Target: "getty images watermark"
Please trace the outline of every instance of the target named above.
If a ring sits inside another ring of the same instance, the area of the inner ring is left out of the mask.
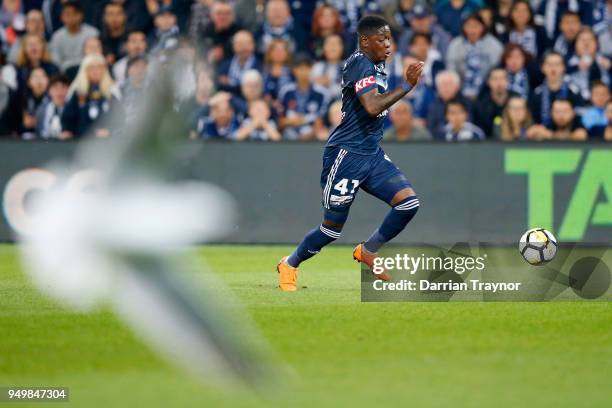
[[[450,247],[432,246],[404,248],[390,248],[380,253],[374,264],[373,271],[377,275],[384,272],[391,275],[391,280],[385,281],[376,279],[366,266],[362,266],[361,299],[365,302],[432,301],[538,301],[587,299],[592,300],[612,300],[610,265],[612,265],[612,253],[608,247],[561,245],[555,259],[546,265],[533,266],[526,263],[515,247],[479,243],[475,245],[459,244]]]

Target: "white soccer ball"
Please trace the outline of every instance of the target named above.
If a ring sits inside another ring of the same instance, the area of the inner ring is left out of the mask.
[[[551,261],[556,254],[558,244],[557,240],[551,232],[542,228],[534,228],[525,232],[520,239],[519,244],[519,251],[525,260],[532,265],[542,265]]]

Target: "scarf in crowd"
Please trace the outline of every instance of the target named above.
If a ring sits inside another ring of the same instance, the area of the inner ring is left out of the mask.
[[[522,97],[526,99],[528,98],[530,87],[529,82],[529,78],[526,69],[523,69],[518,72],[514,73],[507,71],[509,86],[508,88],[509,90],[518,94]]]
[[[255,68],[256,59],[252,54],[241,67],[238,56],[234,56],[231,60],[228,74],[230,87],[231,86],[235,87],[240,85],[241,79],[244,73],[249,70]]]
[[[549,125],[551,120],[550,112],[552,103],[551,98],[551,91],[546,81],[542,86],[541,105],[541,123],[545,125]],[[569,89],[567,84],[564,80],[561,86],[555,99],[565,99],[568,97]]]
[[[598,35],[608,30],[612,25],[612,12],[608,6],[607,0],[596,0],[593,8],[593,30],[596,35]]]
[[[275,100],[278,98],[281,89],[285,86],[293,82],[293,79],[290,70],[284,66],[282,73],[279,77],[275,77],[268,72],[264,73],[264,94],[269,95]]]
[[[477,95],[483,82],[483,76],[481,70],[481,54],[478,46],[479,42],[472,44],[467,40],[465,41],[466,51],[466,69],[463,90],[464,95],[468,97],[473,97]]]
[[[178,44],[179,28],[175,25],[169,30],[165,32],[161,32],[157,31],[156,36],[157,42],[153,49],[156,50],[152,53],[175,48]]]
[[[295,42],[290,34],[293,29],[294,22],[292,17],[289,17],[288,23],[281,27],[272,27],[268,22],[264,22],[262,29],[263,33],[262,40],[265,47],[274,39],[281,39],[287,41],[289,44],[290,50],[291,52],[295,51]]]
[[[549,38],[554,38],[557,22],[558,4],[558,0],[547,0],[545,7],[544,17],[545,21],[544,25]],[[577,12],[579,11],[579,7],[578,0],[568,0],[568,5],[567,9],[570,11]]]
[[[530,27],[523,32],[519,32],[515,30],[511,31],[509,35],[509,42],[515,44],[520,45],[525,51],[533,56],[537,56],[538,52],[537,42],[536,37],[536,33],[534,29]]]
[[[557,52],[563,56],[566,57],[570,51],[570,46],[568,42],[566,40],[563,34],[561,34],[557,39],[554,44],[553,46],[553,50]]]
[[[40,136],[45,139],[55,139],[60,137],[62,131],[61,116],[63,112],[64,108],[62,107],[57,107],[54,103],[50,102],[46,105],[44,113],[43,122],[41,128],[41,132]]]

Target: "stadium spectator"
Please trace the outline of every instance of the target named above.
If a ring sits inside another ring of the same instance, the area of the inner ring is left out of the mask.
[[[291,52],[300,52],[307,51],[309,42],[307,35],[299,25],[295,24],[290,12],[290,8],[287,0],[269,0],[266,5],[266,18],[261,28],[256,37],[260,46],[260,51],[266,50],[268,46],[273,39],[283,39],[288,42]]]
[[[421,85],[433,88],[434,86],[434,77],[445,68],[444,57],[437,49],[433,47],[431,36],[427,34],[415,33],[410,40],[409,49],[409,54],[421,61],[425,62],[425,64],[421,80]]]
[[[462,22],[470,15],[480,8],[481,4],[479,2],[472,0],[443,0],[436,3],[435,13],[438,22],[451,36],[456,37],[460,35],[462,30]]]
[[[23,14],[23,8],[20,0],[3,0],[0,6],[0,29],[2,33],[3,50],[2,51],[6,53],[16,40],[17,38],[18,32],[23,31],[25,18]]]
[[[514,4],[514,0],[498,0],[493,2],[489,1],[488,4],[493,4],[493,21],[492,28],[491,32],[499,39],[503,39],[507,35],[509,24],[511,12],[512,5]]]
[[[605,111],[605,115],[607,120],[607,124],[599,126],[594,127],[592,130],[592,138],[600,138],[606,141],[612,142],[612,101],[609,101],[606,105]]]
[[[551,121],[551,107],[554,100],[559,99],[569,99],[574,106],[579,106],[583,104],[577,88],[565,79],[565,64],[562,56],[558,52],[551,51],[544,55],[542,65],[542,71],[545,77],[544,82],[531,93],[529,97],[529,106],[535,122],[544,125],[550,125]]]
[[[39,138],[46,139],[56,139],[60,140],[62,136],[62,131],[61,116],[65,106],[70,83],[68,78],[63,75],[56,75],[50,79],[48,89],[48,96],[38,108],[36,112],[36,134]]]
[[[341,123],[342,119],[342,100],[336,100],[330,104],[328,110],[325,120],[325,126],[329,132],[325,133],[321,133],[317,135],[317,139],[321,141],[327,141],[329,133],[334,129]]]
[[[533,3],[538,5],[534,7],[538,20],[542,21],[548,37],[551,40],[555,40],[563,29],[563,17],[569,13],[573,13],[578,17],[578,21],[588,22],[590,19],[589,14],[592,14],[592,8],[588,0],[541,0]]]
[[[493,137],[499,140],[506,141],[527,140],[527,131],[532,126],[533,122],[531,115],[527,107],[527,100],[519,96],[514,96],[509,98],[503,110],[500,123],[494,123],[493,133]]]
[[[426,128],[417,124],[413,120],[412,109],[410,104],[403,100],[400,100],[390,108],[389,118],[393,126],[389,127],[384,133],[383,138],[388,141],[427,141],[432,139],[432,136]]]
[[[179,44],[179,28],[177,24],[177,17],[173,12],[171,7],[167,6],[160,6],[155,16],[154,21],[155,28],[149,41],[150,47],[149,53],[154,56],[161,55],[166,52],[177,48]]]
[[[122,4],[118,2],[107,3],[104,9],[103,28],[101,38],[104,54],[109,65],[113,64],[119,59],[123,57],[125,53],[124,48],[127,35],[127,17]]]
[[[237,19],[243,28],[248,30],[253,33],[255,33],[259,31],[265,19],[265,6],[266,0],[236,0],[234,3],[234,7]]]
[[[283,137],[288,140],[311,140],[318,134],[323,126],[323,118],[327,112],[329,101],[325,89],[311,83],[310,79],[312,62],[307,54],[301,54],[296,57],[292,71],[296,80],[295,84],[286,85],[280,92],[279,101],[279,125],[283,132]]]
[[[241,96],[232,96],[231,101],[236,113],[238,120],[241,121],[248,116],[250,105],[254,102],[263,99],[263,79],[259,71],[253,69],[245,72],[240,83],[240,92]],[[275,119],[273,115],[271,119]]]
[[[241,30],[236,33],[232,39],[233,49],[233,57],[223,61],[219,66],[217,72],[217,82],[220,90],[226,90],[235,94],[239,93],[240,86],[242,78],[245,72],[254,69],[262,72],[262,67],[261,63],[255,54],[255,43],[252,33],[245,30]]]
[[[574,55],[575,45],[575,41],[582,26],[579,15],[575,12],[567,11],[562,16],[560,26],[561,32],[554,42],[553,47],[554,50],[563,56],[566,62]]]
[[[51,53],[54,61],[60,68],[64,72],[72,67],[78,67],[83,57],[83,46],[88,37],[96,37],[100,34],[97,29],[83,22],[83,14],[80,4],[74,1],[65,1],[62,6],[61,19],[64,26],[53,34],[50,44]]]
[[[485,6],[478,9],[477,12],[478,15],[482,20],[485,26],[487,32],[491,34],[497,38],[497,34],[494,29],[493,23],[493,9],[489,6]]]
[[[196,44],[199,44],[208,62],[214,64],[218,63],[226,58],[230,58],[232,54],[232,39],[235,33],[239,31],[239,27],[235,20],[235,14],[231,3],[226,0],[215,0],[211,7],[211,21],[204,31]]]
[[[483,90],[474,105],[473,112],[474,123],[483,130],[488,139],[492,137],[494,124],[500,122],[503,109],[510,97],[514,96],[508,89],[508,77],[506,72],[502,67],[491,70],[488,76],[486,90]]]
[[[439,126],[445,122],[446,104],[453,99],[458,99],[462,101],[465,106],[471,106],[469,101],[460,94],[461,84],[460,78],[456,72],[447,70],[441,72],[436,76],[435,80],[437,96],[428,108],[426,121],[427,127],[432,134],[436,133]]]
[[[282,39],[274,39],[268,46],[264,61],[265,65],[264,70],[264,94],[267,101],[274,106],[277,105],[280,89],[293,82],[293,78],[290,67],[292,60],[288,43]]]
[[[339,13],[333,6],[327,4],[323,4],[316,9],[312,18],[312,31],[313,43],[312,47],[316,58],[319,59],[324,58],[324,45],[326,40],[329,36],[336,35],[340,36],[340,41],[346,41],[347,45],[354,36],[349,36],[352,38],[343,38],[342,35],[344,32]]]
[[[586,27],[581,30],[576,39],[575,46],[575,54],[568,62],[568,74],[572,83],[578,87],[580,95],[584,100],[590,100],[590,89],[591,83],[598,80],[610,86],[611,81],[612,64],[610,59],[598,53],[598,48],[597,39],[590,28]]]
[[[311,77],[313,82],[327,89],[331,99],[341,98],[341,72],[343,61],[344,45],[341,36],[333,34],[326,37],[323,44],[323,60],[315,63],[312,68]]]
[[[68,101],[62,115],[62,139],[80,138],[89,132],[98,137],[108,137],[110,133],[102,120],[110,108],[113,82],[107,67],[106,61],[102,55],[89,55],[83,59],[77,75],[70,87]]]
[[[207,27],[211,23],[210,10],[214,1],[212,0],[195,0],[192,5],[191,10],[188,33],[193,42],[197,44],[199,40],[203,35]]]
[[[411,39],[416,33],[429,35],[431,39],[432,45],[442,56],[446,56],[450,42],[452,38],[440,25],[435,23],[435,18],[428,6],[417,3],[413,9],[413,16],[410,20],[409,26],[401,36],[398,42],[398,48],[402,54],[406,54],[410,46]]]
[[[518,45],[533,58],[537,58],[541,56],[544,51],[549,47],[549,40],[543,27],[535,24],[533,11],[528,0],[516,0],[510,10],[510,16],[508,22],[508,27],[507,34],[503,37],[505,42]]]
[[[37,35],[43,38],[46,38],[45,25],[43,14],[40,10],[34,9],[26,13],[25,22],[25,33],[22,35],[16,38],[10,49],[8,56],[8,61],[15,64],[18,53],[21,48],[22,42],[24,35]]]
[[[383,9],[383,14],[385,18],[390,24],[393,34],[398,38],[410,25],[411,20],[414,18],[414,7],[421,4],[416,4],[415,0],[391,0],[384,3],[382,7]]]
[[[411,111],[415,116],[414,120],[418,125],[425,126],[427,115],[430,104],[434,101],[436,97],[434,87],[426,84],[424,80],[402,99],[411,104]],[[411,54],[403,58],[402,65],[400,71],[401,73],[405,73],[408,68],[411,64],[418,63],[421,59],[417,58]],[[417,39],[418,35],[412,38]]]
[[[562,140],[583,141],[587,139],[587,133],[580,123],[580,119],[577,115],[570,101],[566,99],[556,99],[552,104],[550,125],[546,126],[539,124],[534,125],[528,130],[527,135],[529,139],[536,140]]]
[[[30,71],[30,74],[27,80],[27,86],[21,108],[22,108],[22,122],[20,132],[22,140],[31,140],[35,138],[35,133],[37,122],[36,111],[44,102],[47,96],[47,90],[49,83],[49,78],[43,68],[38,67]]]
[[[127,39],[125,45],[125,49],[126,55],[115,63],[112,68],[113,77],[114,77],[116,81],[121,81],[125,79],[127,74],[127,63],[129,59],[145,55],[147,48],[147,39],[145,33],[141,31],[130,31],[127,35]]]
[[[357,31],[357,24],[360,18],[368,14],[378,14],[382,11],[379,2],[367,0],[327,0],[332,5],[339,11],[345,31],[346,30],[353,33]]]
[[[137,56],[130,59],[127,64],[127,78],[120,82],[116,82],[113,88],[113,99],[112,104],[115,115],[113,118],[116,122],[124,124],[132,120],[135,116],[136,111],[147,84],[147,78],[148,62],[144,56]]]
[[[595,127],[600,126],[604,126],[608,123],[605,114],[605,108],[607,104],[611,99],[609,86],[600,81],[594,81],[591,86],[590,106],[582,110],[581,117],[582,123],[587,130],[590,130]]]
[[[16,62],[18,89],[22,92],[25,87],[32,70],[36,68],[42,68],[49,77],[58,73],[59,69],[53,62],[46,42],[43,37],[36,34],[26,34],[21,41],[21,47],[16,58]]]
[[[450,142],[461,141],[484,140],[485,136],[482,130],[472,123],[468,121],[468,108],[461,100],[451,100],[446,106],[446,115],[445,113],[446,122],[433,137],[437,140],[442,140]]]
[[[83,46],[83,56],[98,54],[103,55],[103,48],[102,41],[97,37],[89,37],[85,42]]]
[[[238,121],[235,116],[233,107],[230,102],[229,94],[225,93],[221,93],[212,97],[210,101],[210,116],[206,117],[199,116],[196,130],[192,134],[192,139],[200,139],[235,140],[236,133],[240,126]]]
[[[528,70],[527,65],[530,61],[530,56],[524,51],[520,45],[510,43],[505,48],[502,58],[502,65],[506,70],[508,77],[508,82],[509,90],[527,99],[534,81],[530,80],[532,76]]]
[[[458,72],[462,79],[463,84],[462,91],[463,95],[472,99],[476,97],[488,71],[499,63],[503,50],[501,43],[490,34],[486,33],[484,24],[481,18],[477,15],[472,14],[463,21],[463,34],[452,40],[449,46],[447,56],[447,67],[452,70]]]
[[[271,112],[267,103],[264,100],[260,99],[250,103],[248,110],[248,117],[243,121],[241,126],[236,133],[236,140],[240,141],[248,139],[250,140],[277,141],[281,139],[281,135],[276,126],[275,122],[271,118]]]
[[[196,76],[197,80],[195,93],[191,98],[182,101],[179,106],[179,111],[181,115],[187,122],[191,129],[198,129],[198,123],[205,120],[209,117],[210,109],[209,103],[210,101],[214,85],[210,73],[205,69],[199,69]]]

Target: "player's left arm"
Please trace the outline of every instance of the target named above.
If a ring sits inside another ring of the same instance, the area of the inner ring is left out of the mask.
[[[423,70],[424,63],[421,62],[410,64],[406,71],[406,84],[399,88],[387,93],[379,93],[376,87],[372,87],[371,91],[359,95],[359,99],[367,113],[371,116],[376,116],[392,106],[395,103],[406,95],[418,82]]]

